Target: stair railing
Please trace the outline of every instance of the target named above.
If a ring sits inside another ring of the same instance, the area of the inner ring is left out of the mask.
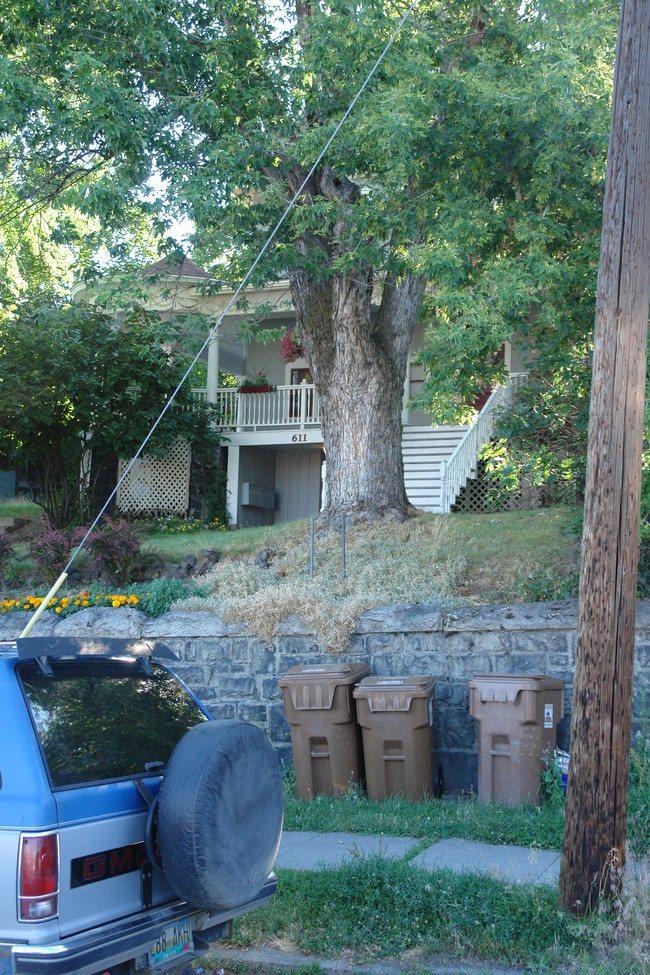
[[[460,491],[476,468],[478,452],[491,438],[498,409],[511,401],[513,392],[526,381],[528,373],[514,373],[509,376],[504,385],[497,386],[452,454],[447,462],[441,462],[441,513],[449,513]]]

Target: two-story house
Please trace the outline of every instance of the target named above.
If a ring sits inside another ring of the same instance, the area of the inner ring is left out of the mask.
[[[280,280],[260,290],[246,292],[247,309],[243,311],[235,304],[227,312],[202,357],[208,369],[206,386],[192,390],[195,396],[216,404],[227,458],[227,493],[230,524],[241,526],[272,524],[317,514],[323,505],[324,466],[326,462],[321,431],[319,401],[305,360],[299,355],[283,356],[282,340],[241,342],[240,322],[261,307],[259,325],[291,333],[295,320],[288,280]],[[494,409],[525,374],[515,350],[508,343],[504,351],[512,382],[494,391],[472,424],[465,426],[431,426],[428,415],[409,408],[409,402],[423,380],[422,367],[415,362],[415,354],[422,340],[423,327],[416,336],[404,389],[403,428],[403,450],[406,494],[414,507],[433,512],[448,512],[465,482],[475,474],[478,448],[490,439]],[[163,259],[145,270],[149,284],[145,306],[164,318],[198,315],[205,319],[207,329],[212,329],[232,300],[233,292],[225,288],[213,293],[206,286],[210,276],[187,258],[176,268]],[[164,461],[150,465],[146,490],[146,507],[164,508],[169,498],[183,498],[183,492],[170,492],[170,479],[188,480],[187,458],[173,457],[166,466]],[[141,465],[138,474],[118,492],[118,508],[137,514],[143,481]],[[219,370],[236,376],[239,386],[219,388]]]

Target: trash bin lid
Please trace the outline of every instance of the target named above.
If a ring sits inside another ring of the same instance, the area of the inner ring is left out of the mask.
[[[565,680],[544,675],[508,675],[488,674],[486,675],[478,675],[467,683],[467,687],[478,690],[481,702],[514,703],[520,691],[527,691],[542,692],[552,690],[565,690]]]
[[[354,663],[299,665],[291,668],[278,680],[279,687],[283,688],[290,697],[295,710],[324,710],[332,709],[338,687],[350,687],[371,670],[367,663]],[[348,700],[348,708],[352,703],[348,689],[345,695]]]
[[[370,711],[409,711],[412,700],[418,698],[428,698],[432,694],[435,684],[435,679],[428,675],[406,675],[399,677],[367,677],[360,681],[353,689],[353,696],[358,699],[367,699]]]
[[[352,684],[369,672],[370,668],[368,664],[362,662],[356,663],[348,663],[344,662],[339,664],[318,664],[298,665],[290,668],[279,678],[278,683],[281,688],[297,682],[316,683]]]

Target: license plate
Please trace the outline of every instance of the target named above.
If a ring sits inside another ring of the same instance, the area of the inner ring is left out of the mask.
[[[186,918],[170,924],[164,927],[155,943],[153,944],[149,953],[148,967],[154,968],[180,956],[193,952],[192,930],[190,918]]]

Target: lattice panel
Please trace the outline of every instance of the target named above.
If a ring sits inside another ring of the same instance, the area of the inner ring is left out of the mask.
[[[539,491],[529,486],[523,485],[520,491],[499,499],[498,503],[492,502],[491,497],[493,487],[490,476],[485,472],[485,463],[479,460],[477,466],[477,474],[476,478],[468,480],[451,508],[452,512],[473,513],[484,513],[498,511],[526,510],[541,507],[541,500]]]
[[[185,516],[189,503],[190,472],[191,464],[191,449],[188,441],[178,440],[166,458],[158,459],[145,454],[138,458],[117,492],[117,507],[120,512],[131,515],[149,517],[163,515]],[[118,467],[118,481],[128,466],[129,460],[120,460]]]

